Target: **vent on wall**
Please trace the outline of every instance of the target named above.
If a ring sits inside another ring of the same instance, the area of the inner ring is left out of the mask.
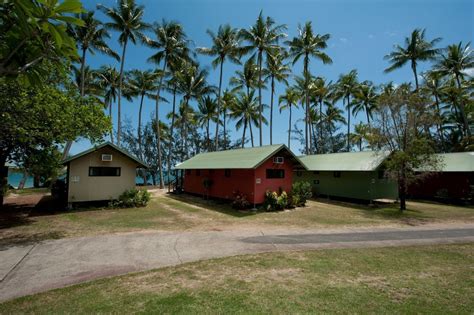
[[[103,161],[112,161],[112,154],[102,154],[101,159]]]
[[[284,162],[284,157],[274,157],[273,160],[274,163],[277,164],[283,164]]]

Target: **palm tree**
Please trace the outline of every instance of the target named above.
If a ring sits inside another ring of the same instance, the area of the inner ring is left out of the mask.
[[[304,66],[303,75],[307,83],[309,83],[310,76],[309,68],[310,58],[313,57],[319,59],[325,64],[332,64],[332,59],[327,54],[322,51],[323,49],[327,48],[327,41],[331,38],[329,34],[322,35],[318,34],[314,34],[311,22],[307,22],[303,27],[299,26],[299,35],[286,43],[290,46],[290,56],[293,57],[293,65],[302,57]],[[305,99],[306,106],[305,115],[306,119],[305,132],[306,139],[305,144],[305,150],[308,155],[312,148],[308,146],[308,126],[312,124],[309,120],[309,109],[310,105],[309,98],[309,84],[306,84]],[[311,141],[309,144],[311,147]]]
[[[296,90],[292,87],[288,87],[286,90],[284,95],[280,95],[279,100],[279,105],[280,113],[284,110],[288,109],[289,110],[288,131],[288,148],[291,148],[291,141],[290,143],[291,136],[292,114],[292,108],[297,108],[300,97]]]
[[[255,23],[249,30],[243,29],[240,33],[241,38],[247,42],[247,46],[242,47],[246,53],[247,52],[254,51],[254,56],[257,55],[258,75],[258,88],[259,116],[260,114],[259,123],[259,133],[260,147],[263,143],[263,132],[262,128],[264,119],[263,114],[263,109],[261,91],[263,86],[262,79],[263,72],[262,68],[264,53],[269,54],[280,49],[278,42],[287,35],[282,32],[286,30],[286,25],[275,25],[275,21],[271,17],[263,18],[263,12],[261,11]]]
[[[125,62],[126,50],[129,41],[136,45],[137,39],[144,41],[147,40],[142,32],[150,26],[142,21],[144,10],[143,6],[138,6],[135,2],[135,0],[119,0],[116,7],[109,8],[102,5],[98,5],[98,8],[104,12],[104,14],[110,18],[112,22],[105,23],[106,28],[119,32],[119,42],[122,46],[122,53],[120,59],[121,61],[119,75],[118,100],[118,114],[117,137],[117,145],[120,146],[121,130],[121,101],[123,82],[124,66]]]
[[[333,86],[331,81],[327,83],[325,79],[321,77],[315,77],[311,82],[310,91],[310,95],[315,101],[319,106],[319,123],[318,121],[319,138],[318,143],[322,143],[323,134],[323,105],[329,105],[332,97],[334,87]],[[319,151],[320,146],[318,146]]]
[[[171,72],[179,71],[177,68],[185,61],[189,59],[189,54],[188,41],[181,25],[176,22],[168,22],[163,20],[161,24],[157,23],[152,26],[155,37],[154,39],[148,39],[145,44],[150,47],[156,52],[147,60],[154,63],[158,66],[162,63],[162,67],[161,71],[163,74],[160,79],[157,87],[155,111],[155,119],[159,122],[159,105],[160,97],[163,86],[163,80],[166,74],[167,69],[171,69]],[[168,182],[170,182],[171,164],[170,166],[171,156],[171,142],[169,142],[168,147],[168,173],[167,171]],[[173,112],[175,112],[175,101],[176,87],[173,94]],[[170,130],[171,137],[173,137],[173,128],[174,122],[173,120]],[[160,188],[163,188],[162,173],[160,175]],[[157,138],[159,135],[159,124],[156,124],[157,130]],[[161,150],[159,146],[159,157],[160,162],[161,160]],[[161,145],[160,141],[156,141],[158,145]]]
[[[219,27],[217,35],[209,29],[207,32],[211,38],[213,43],[212,47],[208,48],[201,47],[196,50],[200,53],[211,56],[217,56],[212,62],[212,66],[215,68],[220,65],[219,82],[217,100],[217,112],[218,120],[220,119],[221,107],[221,92],[222,86],[223,66],[226,59],[236,64],[240,64],[239,59],[243,51],[240,46],[239,31],[227,24]],[[218,146],[219,139],[218,134],[219,128],[219,124],[216,124],[215,139],[215,150],[217,151],[219,147]]]
[[[352,113],[355,117],[359,112],[364,111],[366,115],[367,121],[368,126],[370,127],[370,121],[377,106],[377,101],[378,97],[377,90],[373,83],[369,81],[364,81],[359,85],[354,94],[354,99],[352,105]]]
[[[251,90],[255,89],[259,86],[258,75],[258,67],[255,62],[255,57],[253,56],[246,61],[243,68],[243,71],[239,70],[235,71],[235,76],[230,78],[229,84],[234,87],[234,92],[246,89],[246,94],[249,95]]]
[[[368,125],[362,124],[364,123],[360,123],[354,126],[354,133],[351,133],[351,139],[353,143],[357,143],[358,147],[359,147],[359,151],[363,151],[363,142],[366,138],[369,131]]]
[[[334,150],[334,140],[333,134],[336,129],[336,127],[338,123],[345,124],[346,122],[343,115],[343,111],[335,106],[334,104],[329,104],[326,109],[326,111],[324,115],[324,120],[327,126],[330,136],[330,138],[332,142],[333,152]]]
[[[254,97],[255,91],[251,91],[248,95],[240,91],[237,95],[236,101],[230,112],[230,117],[236,120],[236,129],[239,130],[242,126],[243,128],[242,140],[241,145],[243,149],[245,142],[245,138],[247,126],[251,129],[252,124],[258,126],[260,120],[259,111],[259,106],[255,96]],[[251,138],[253,143],[253,135],[251,132]]]
[[[94,11],[87,11],[76,15],[76,18],[82,20],[84,25],[80,26],[76,24],[74,25],[70,24],[68,27],[68,32],[76,41],[81,54],[79,76],[76,81],[81,83],[78,86],[80,91],[81,101],[86,93],[85,89],[86,75],[85,71],[86,63],[86,58],[87,52],[93,54],[97,51],[113,57],[119,61],[120,58],[113,50],[109,48],[105,41],[105,40],[111,37],[100,21],[94,18]],[[63,159],[67,157],[73,141],[68,141],[63,152]]]
[[[227,141],[227,134],[226,127],[227,115],[229,111],[234,105],[236,100],[236,96],[233,92],[226,89],[223,93],[222,100],[222,108],[223,118],[224,146],[224,150],[226,149]]]
[[[275,92],[275,81],[280,82],[283,82],[287,87],[288,83],[287,79],[290,75],[291,71],[288,65],[284,63],[284,60],[287,56],[287,52],[281,49],[273,52],[274,53],[267,54],[267,67],[264,72],[266,76],[265,81],[270,80],[271,97],[270,106],[270,145],[274,144],[273,143],[273,99]]]
[[[441,146],[444,147],[445,142],[444,141],[444,137],[442,129],[442,115],[440,105],[440,100],[442,92],[443,85],[442,76],[439,72],[429,71],[423,75],[424,77],[424,84],[422,88],[427,92],[434,97],[434,105],[437,118],[437,130],[439,138],[441,142]]]
[[[353,69],[347,74],[340,76],[336,86],[335,97],[337,100],[342,98],[346,108],[347,112],[347,152],[349,152],[351,147],[350,144],[350,131],[351,109],[351,98],[355,93],[358,90],[359,86],[357,78],[357,70]]]
[[[464,71],[468,69],[474,68],[474,56],[470,47],[470,42],[463,47],[462,41],[457,45],[449,45],[445,54],[442,55],[435,67],[436,71],[445,76],[449,76],[455,79],[457,87],[461,92],[462,86],[461,82],[464,78]],[[459,101],[459,107],[463,122],[464,130],[464,134],[471,138],[471,133],[468,120],[466,113],[464,100],[463,102],[462,97]]]
[[[200,98],[198,104],[198,111],[196,119],[199,124],[205,126],[206,133],[207,147],[208,151],[212,150],[211,149],[210,130],[210,123],[211,121],[217,124],[219,123],[219,118],[217,114],[217,103],[216,99],[210,97],[210,96],[206,95],[206,96]]]
[[[411,34],[411,36],[405,38],[405,47],[398,45],[394,46],[394,50],[383,58],[387,60],[392,64],[383,71],[387,73],[400,68],[409,62],[415,79],[416,91],[419,87],[417,71],[417,64],[421,61],[428,61],[433,60],[440,51],[441,50],[434,47],[442,38],[436,38],[430,41],[425,40],[425,29],[415,29]]]
[[[74,83],[78,90],[82,89],[84,94],[95,97],[102,95],[102,90],[100,86],[98,81],[99,73],[97,70],[92,69],[87,65],[82,68],[78,68],[72,64],[71,68],[73,73],[74,79]]]
[[[109,117],[112,122],[112,106],[116,99],[118,94],[119,80],[120,75],[115,68],[109,65],[107,66],[102,66],[98,71],[98,83],[100,87],[103,92],[104,102],[109,110]],[[113,134],[113,127],[110,134],[111,143],[115,142],[114,141]]]

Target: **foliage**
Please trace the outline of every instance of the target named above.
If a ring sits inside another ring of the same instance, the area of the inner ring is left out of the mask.
[[[289,199],[288,194],[284,191],[281,192],[279,196],[277,192],[267,190],[265,193],[265,197],[263,205],[263,208],[267,211],[283,210],[289,206]]]
[[[237,192],[234,192],[234,199],[232,203],[232,206],[234,209],[241,210],[249,209],[251,207],[251,203],[247,200],[247,195],[239,191],[235,191]]]
[[[116,201],[112,201],[110,204],[111,207],[118,208],[118,207],[122,208],[143,207],[147,205],[151,198],[151,194],[146,190],[139,190],[134,188],[126,191],[122,193]]]
[[[310,183],[306,181],[299,181],[294,183],[293,182],[291,194],[292,198],[292,203],[293,205],[298,207],[305,206],[308,199],[312,197],[312,188]]]

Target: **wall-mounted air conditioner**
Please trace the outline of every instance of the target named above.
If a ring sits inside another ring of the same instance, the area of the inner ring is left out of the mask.
[[[112,154],[102,154],[101,156],[101,160],[103,161],[107,161],[108,162],[112,161]]]

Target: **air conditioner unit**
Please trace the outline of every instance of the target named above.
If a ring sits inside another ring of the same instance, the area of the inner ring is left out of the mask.
[[[273,160],[274,163],[277,164],[283,164],[284,162],[284,157],[274,157]]]
[[[102,154],[101,159],[103,161],[112,161],[112,154]]]

